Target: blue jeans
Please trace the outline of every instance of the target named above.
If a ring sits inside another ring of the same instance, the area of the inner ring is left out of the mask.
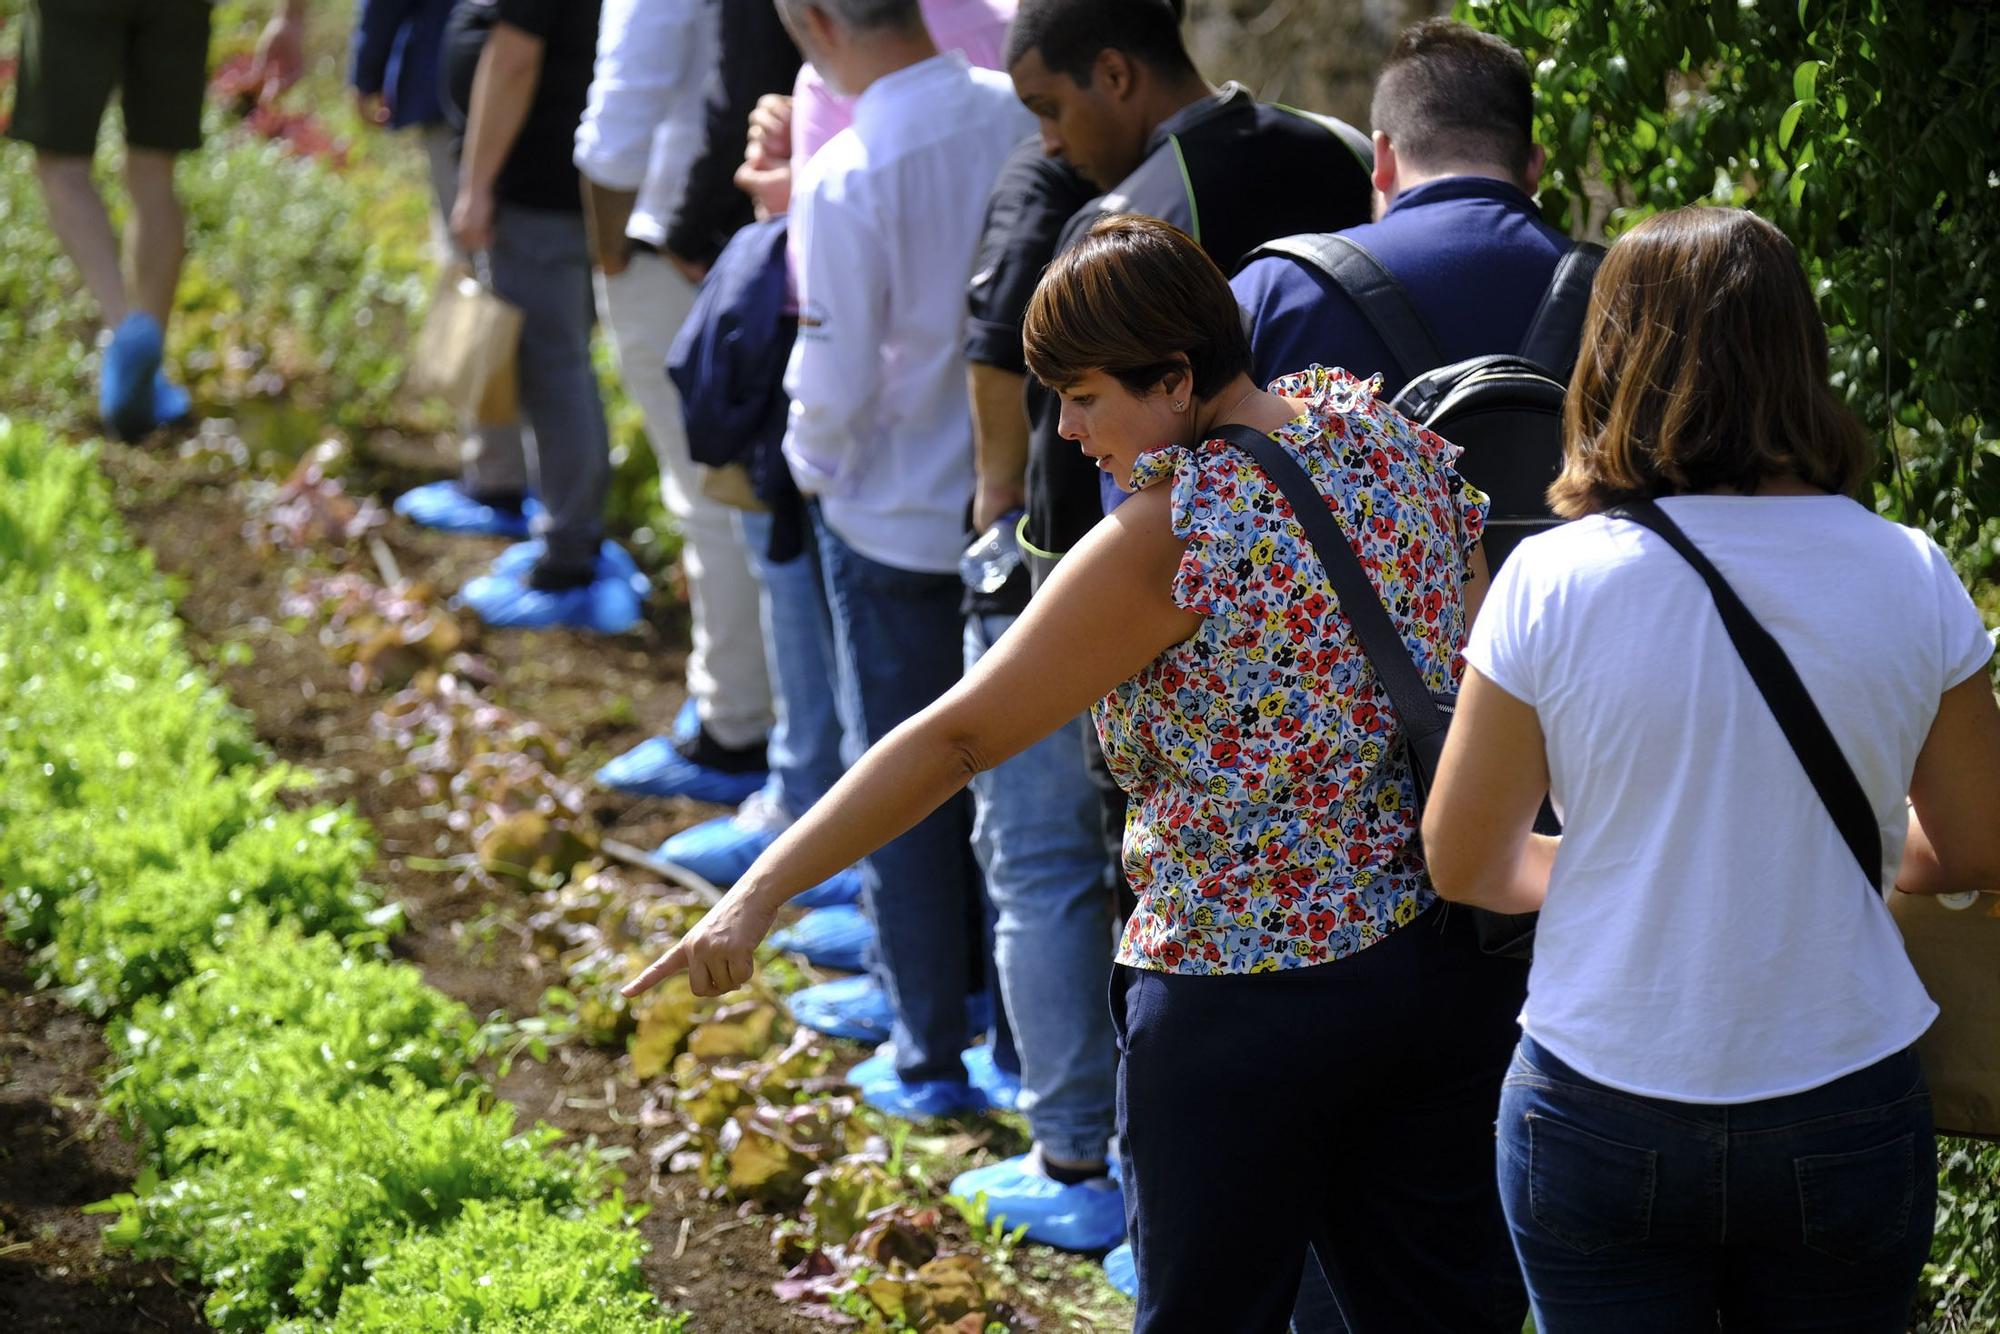
[[[1102,1161],[1113,1131],[1117,1043],[1105,1002],[1113,945],[1109,872],[1097,826],[1098,799],[1083,762],[1083,744],[1094,744],[1087,717],[1080,717],[971,782],[975,803],[974,844],[995,913],[995,955],[1004,1008],[1019,1049],[1023,1091],[1021,1106],[1036,1138],[1053,1157],[1070,1162]],[[973,615],[965,621],[964,658],[968,672],[1016,619],[1004,615]]]
[[[775,720],[767,747],[771,794],[784,812],[795,820],[823,796],[843,773],[841,727],[835,703],[833,629],[816,551],[809,550],[789,561],[777,563],[767,558],[772,522],[770,514],[744,511],[737,515],[752,569],[762,586],[761,610],[768,673],[772,682]]]
[[[1724,1330],[1882,1332],[1904,1331],[1934,1225],[1936,1157],[1928,1089],[1911,1050],[1805,1093],[1734,1105],[1695,1105],[1625,1094],[1585,1078],[1524,1036],[1502,1088],[1498,1157],[1501,1198],[1527,1279],[1539,1334],[1615,1329],[1621,1334],[1666,1334],[1694,1330]]]
[[[897,1073],[906,1081],[966,1080],[961,1054],[967,1043],[966,996],[985,977],[984,909],[971,842],[972,815],[970,794],[962,792],[862,862],[864,903],[878,928],[878,972],[892,1004]],[[960,577],[899,569],[861,556],[835,534],[814,505],[813,522],[834,632],[837,700],[850,754],[855,756],[950,689],[963,675]]]

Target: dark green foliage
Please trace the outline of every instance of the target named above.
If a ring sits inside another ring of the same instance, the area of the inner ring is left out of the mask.
[[[1885,513],[1933,532],[1975,580],[2000,572],[2000,301],[2000,7],[1952,0],[1706,0],[1607,0],[1590,4],[1527,0],[1462,0],[1459,14],[1526,50],[1536,70],[1539,139],[1550,153],[1542,200],[1551,218],[1577,229],[1608,207],[1607,228],[1614,234],[1652,211],[1706,200],[1749,207],[1782,227],[1799,247],[1830,329],[1835,382],[1884,446],[1879,499]]]

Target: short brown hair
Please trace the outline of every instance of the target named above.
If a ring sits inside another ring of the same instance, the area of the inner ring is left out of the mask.
[[[1565,518],[1594,513],[1626,500],[1719,489],[1752,492],[1764,478],[1790,474],[1833,493],[1852,494],[1869,475],[1875,458],[1863,428],[1829,387],[1827,337],[1796,252],[1779,228],[1744,210],[1694,205],[1654,215],[1615,242],[1597,274],[1565,406],[1563,470],[1547,494],[1554,511]]]
[[[1223,274],[1198,243],[1168,223],[1135,215],[1114,215],[1096,223],[1083,240],[1052,262],[1032,297],[1024,323],[1024,353],[1029,370],[1044,384],[1057,391],[1095,370],[1110,374],[1135,394],[1148,393],[1186,360],[1192,372],[1194,395],[1208,399],[1250,368],[1250,350],[1239,307]]]
[[[1378,74],[1370,111],[1371,128],[1388,136],[1399,156],[1414,166],[1436,169],[1491,164],[1505,167],[1524,187],[1532,151],[1533,89],[1525,56],[1499,38],[1450,19],[1434,17],[1402,31]]]

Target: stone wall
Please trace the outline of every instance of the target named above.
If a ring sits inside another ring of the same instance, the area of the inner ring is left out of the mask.
[[[1187,26],[1190,47],[1203,73],[1213,81],[1240,80],[1265,99],[1336,115],[1364,129],[1375,69],[1399,29],[1417,19],[1450,10],[1449,0],[1189,0]]]

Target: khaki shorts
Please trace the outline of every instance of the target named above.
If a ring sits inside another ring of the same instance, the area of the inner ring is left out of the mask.
[[[114,89],[119,91],[127,146],[169,152],[187,151],[199,147],[212,8],[208,0],[28,0],[21,39],[19,73],[10,136],[49,153],[88,157],[94,153],[99,126]]]

